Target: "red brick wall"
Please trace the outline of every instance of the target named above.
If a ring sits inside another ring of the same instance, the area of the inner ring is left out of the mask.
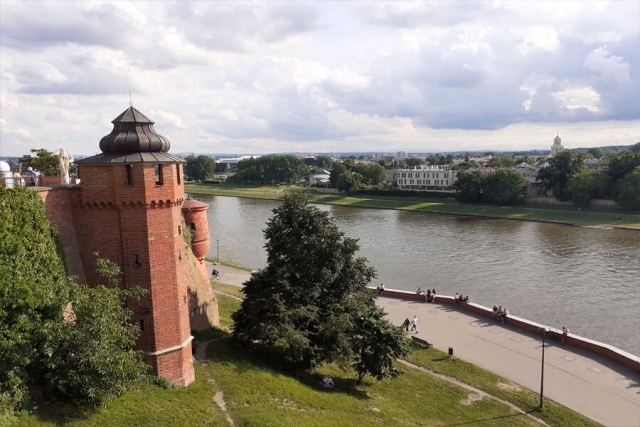
[[[73,205],[78,202],[79,194],[79,188],[66,188],[44,191],[39,191],[44,202],[47,215],[50,221],[59,233],[58,238],[62,245],[65,257],[65,261],[68,275],[77,276],[79,283],[87,283],[83,263],[77,243],[76,235],[73,218]]]
[[[187,262],[183,239],[177,230],[182,224],[181,206],[184,198],[183,184],[177,184],[176,164],[163,165],[163,185],[156,185],[155,173],[153,164],[132,164],[133,185],[128,185],[126,166],[110,164],[84,165],[79,167],[81,176],[80,199],[81,208],[76,218],[77,236],[89,284],[101,283],[102,279],[93,271],[91,262],[96,251],[120,265],[123,273],[123,284],[128,287],[136,285],[149,290],[149,295],[130,306],[134,311],[134,322],[144,327],[137,347],[144,351],[155,352],[181,345],[190,337],[189,309],[187,289],[189,278],[178,274],[182,264]],[[194,377],[190,349],[156,357],[154,364],[156,374],[183,386],[192,382]],[[182,358],[181,353],[189,355]]]

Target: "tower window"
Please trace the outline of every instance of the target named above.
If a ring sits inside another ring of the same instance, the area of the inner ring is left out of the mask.
[[[191,231],[194,232],[196,231],[196,225],[195,223],[191,223],[190,226]]]
[[[133,174],[132,165],[126,165],[126,171],[127,181],[127,185],[132,186],[133,186]]]
[[[176,165],[177,177],[177,184],[180,185],[181,183],[181,165],[177,164],[179,165]]]
[[[156,164],[154,166],[156,185],[163,185],[163,169],[162,165]]]

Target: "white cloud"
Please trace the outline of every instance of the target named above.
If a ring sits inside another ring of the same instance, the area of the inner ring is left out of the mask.
[[[380,151],[390,147],[397,150],[442,151],[450,149],[548,147],[546,134],[569,129],[577,142],[639,141],[640,99],[639,3],[635,2],[558,2],[370,2],[353,3],[255,2],[65,2],[41,1],[35,14],[31,2],[3,2],[0,17],[0,113],[2,118],[0,155],[20,155],[28,148],[68,146],[73,153],[94,154],[100,138],[111,131],[110,121],[128,106],[130,90],[136,107],[156,121],[156,129],[172,141],[172,152]]]

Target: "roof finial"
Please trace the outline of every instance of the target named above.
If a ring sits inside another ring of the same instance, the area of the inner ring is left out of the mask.
[[[131,95],[131,91],[129,91],[129,95],[130,99],[129,104],[131,106],[133,106]]]

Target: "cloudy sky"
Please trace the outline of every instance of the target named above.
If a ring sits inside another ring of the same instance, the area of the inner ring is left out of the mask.
[[[22,155],[33,148],[65,148],[77,155],[96,154],[100,138],[111,131],[111,120],[127,108],[131,91],[133,105],[156,122],[155,129],[171,140],[171,152],[182,153],[365,152],[549,149],[557,130],[566,148],[629,144],[640,141],[640,1],[422,2],[174,2],[0,1],[0,156]]]

